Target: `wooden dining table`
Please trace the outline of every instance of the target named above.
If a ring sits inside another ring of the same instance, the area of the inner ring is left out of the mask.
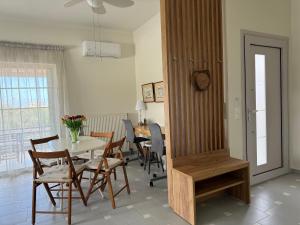
[[[51,141],[46,144],[39,145],[36,150],[45,151],[62,151],[67,149],[68,150],[71,157],[77,156],[83,153],[90,152],[91,154],[91,159],[95,158],[94,157],[94,152],[95,150],[104,149],[106,146],[107,142],[104,141],[98,138],[87,136],[80,136],[78,142],[74,143],[70,142],[72,141],[67,138],[62,138],[55,140]]]

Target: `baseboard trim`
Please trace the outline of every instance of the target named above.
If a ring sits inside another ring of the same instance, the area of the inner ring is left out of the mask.
[[[291,169],[290,172],[293,173],[300,174],[300,170],[296,169]]]

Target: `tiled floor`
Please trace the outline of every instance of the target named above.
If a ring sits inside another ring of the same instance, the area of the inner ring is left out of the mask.
[[[198,225],[296,225],[300,224],[300,175],[296,174],[290,174],[254,187],[252,189],[252,204],[248,206],[237,200],[227,197],[216,198],[204,203],[198,205]],[[132,193],[129,197],[125,191],[117,199],[117,209],[112,211],[110,203],[105,192],[105,198],[101,199],[100,195],[96,193],[92,196],[88,204],[88,207],[84,207],[80,201],[74,199],[73,206],[73,224],[80,225],[163,225],[186,225],[187,223],[173,213],[167,204],[167,192],[165,180],[155,183],[154,189],[148,186],[148,177],[137,163],[132,163],[127,167]],[[0,225],[20,225],[31,224],[31,174],[25,174],[20,176],[12,178],[4,178],[0,179]],[[54,216],[50,215],[37,215],[37,224],[45,225],[54,224],[67,224],[64,216],[58,215]],[[51,205],[48,200],[42,188],[39,194],[38,209],[52,209]],[[118,186],[122,180],[119,174],[120,181],[116,182],[114,186]],[[85,192],[87,185],[83,185]]]

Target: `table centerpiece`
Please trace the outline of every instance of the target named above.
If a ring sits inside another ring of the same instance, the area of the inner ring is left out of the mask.
[[[85,119],[87,118],[83,115],[77,115],[73,116],[65,115],[62,119],[63,124],[68,128],[70,135],[72,143],[76,143],[78,140],[79,135],[80,131],[80,129],[83,125],[83,121],[87,120]]]

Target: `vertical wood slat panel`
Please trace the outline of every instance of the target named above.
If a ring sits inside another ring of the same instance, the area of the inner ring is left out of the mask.
[[[206,22],[205,24],[206,28],[205,29],[207,50],[208,64],[209,71],[211,72],[211,84],[207,92],[208,96],[207,103],[206,107],[208,108],[207,114],[208,128],[209,139],[208,140],[208,148],[206,151],[208,152],[213,148],[212,143],[212,135],[213,137],[212,130],[212,115],[213,111],[212,107],[213,105],[212,98],[214,82],[214,75],[212,65],[212,49],[211,30],[211,17],[210,6],[211,0],[209,1],[204,1],[205,3]]]
[[[171,1],[166,1],[165,10],[168,28],[166,29],[167,39],[166,50],[169,55],[167,64],[169,65],[167,82],[168,88],[169,123],[172,128],[170,144],[172,147],[171,157],[178,157],[215,151],[225,148],[224,143],[223,94],[222,39],[222,11],[221,0],[173,0]],[[207,91],[197,92],[194,88],[191,82],[192,72],[198,70],[208,70],[210,71],[211,79],[211,84]]]
[[[210,24],[210,31],[211,37],[210,37],[212,41],[211,48],[212,57],[211,60],[211,68],[213,76],[212,77],[213,81],[213,85],[211,85],[212,89],[212,100],[213,104],[211,104],[212,106],[212,144],[213,148],[211,149],[216,149],[218,148],[217,143],[218,134],[217,127],[217,121],[218,119],[216,110],[218,106],[217,101],[217,97],[216,95],[218,86],[217,85],[217,79],[216,56],[216,51],[217,47],[216,40],[216,36],[218,36],[215,31],[216,25],[216,19],[215,10],[216,6],[215,4],[215,0],[211,0],[213,1],[210,1],[210,9],[209,11],[212,24]]]
[[[170,40],[171,44],[170,48],[172,52],[171,55],[171,63],[169,67],[173,72],[170,73],[175,77],[177,77],[178,72],[179,74],[177,63],[178,65],[178,60],[179,56],[178,51],[179,47],[178,49],[175,44],[179,42],[178,38],[177,29],[177,20],[173,19],[171,20],[170,18],[170,23],[169,27],[170,37],[174,37]],[[173,78],[169,77],[170,83],[170,90],[169,88],[170,94],[170,103],[171,109],[170,111],[171,115],[170,119],[172,121],[176,120],[176,112],[180,112],[180,106],[178,102],[173,97],[178,89],[179,89],[179,85],[175,82],[177,78]],[[172,157],[176,157],[177,155],[177,151],[175,146],[177,146],[177,148],[181,145],[180,130],[179,123],[175,123],[171,122],[170,127],[171,128],[171,124],[173,125],[172,132],[174,132],[174,136],[173,134],[171,141],[175,143],[171,145],[175,147],[173,153]],[[176,8],[178,4],[178,0],[173,0],[173,4],[169,4],[166,6],[171,8],[169,9],[170,15],[167,15],[167,17],[175,18],[178,14]]]
[[[223,100],[219,98],[223,97],[221,96],[220,95],[220,75],[219,64],[220,59],[219,50],[220,46],[219,45],[220,35],[217,35],[216,38],[216,47],[217,45],[216,52],[216,76],[217,74],[216,84],[217,88],[216,93],[217,108],[216,113],[216,118],[219,120],[224,116],[220,117],[220,109],[221,111],[220,105]],[[216,20],[217,26],[213,27],[215,28],[215,33],[218,34],[220,33],[219,29],[220,29],[219,25],[219,20],[220,16],[218,10],[218,0],[214,0],[216,5],[216,6],[214,9],[216,17]],[[220,131],[221,128],[220,123],[216,123],[216,128],[218,132],[218,135],[216,140],[218,148],[220,148],[222,145],[220,143],[221,132]]]
[[[203,43],[201,40],[202,36],[201,25],[202,24],[201,13],[202,0],[198,1],[194,1],[195,6],[194,8],[194,12],[195,16],[193,20],[195,20],[195,29],[194,33],[195,43],[193,47],[193,51],[195,55],[195,59],[194,57],[195,62],[193,70],[200,70],[204,67],[202,66],[203,60],[203,51],[201,51],[199,49],[203,49]],[[193,90],[191,91],[194,91],[195,99],[195,117],[197,118],[195,121],[195,127],[196,133],[195,131],[197,142],[196,146],[200,146],[200,150],[205,148],[205,134],[204,130],[201,131],[198,126],[202,127],[203,130],[205,127],[205,123],[203,118],[204,114],[202,109],[201,111],[201,104],[203,104],[203,95],[198,93]],[[199,50],[199,51],[195,51],[194,48],[198,49]]]
[[[223,34],[222,25],[222,0],[218,5],[218,13],[219,17],[218,21],[219,35],[219,52],[218,56],[221,63],[220,63],[219,67],[220,87],[219,99],[221,99],[221,103],[220,101],[221,106],[219,112],[220,110],[220,120],[223,120],[223,123],[219,124],[221,125],[220,133],[221,132],[220,140],[221,142],[221,146],[226,147],[225,144],[225,133],[224,114],[224,79],[223,74],[224,76],[223,69],[223,37],[222,32]]]
[[[206,25],[208,22],[206,8],[206,0],[202,0],[201,3],[202,3],[201,8],[200,17],[202,22],[200,27],[201,29],[202,38],[201,42],[202,46],[202,49],[198,49],[203,52],[203,64],[202,62],[203,69],[209,69],[208,45],[207,36],[208,31]],[[208,99],[208,91],[201,93],[203,96],[203,102],[200,106],[200,110],[204,111],[203,112],[203,117],[204,125],[202,129],[202,133],[203,131],[205,136],[204,141],[204,145],[205,143],[204,149],[200,149],[204,152],[206,152],[209,148],[209,131],[208,127],[209,123],[208,113],[207,108],[208,110],[208,103],[207,105]]]
[[[202,12],[203,6],[203,0],[199,0],[201,1],[196,1],[197,7],[197,15],[196,19],[198,22],[198,34],[197,39],[198,37],[197,43],[199,44],[196,52],[200,52],[198,60],[198,69],[200,70],[204,68],[206,68],[205,62],[207,61],[205,51],[204,40],[204,34],[203,30],[204,26],[203,25],[205,21],[204,16]],[[198,97],[198,102],[197,100],[200,119],[200,122],[199,126],[203,128],[201,129],[200,130],[198,126],[198,131],[196,132],[200,134],[201,146],[200,144],[200,148],[203,152],[206,147],[206,137],[207,133],[205,129],[206,129],[205,112],[205,110],[200,106],[204,104],[204,100],[205,96],[204,94],[197,93]]]

